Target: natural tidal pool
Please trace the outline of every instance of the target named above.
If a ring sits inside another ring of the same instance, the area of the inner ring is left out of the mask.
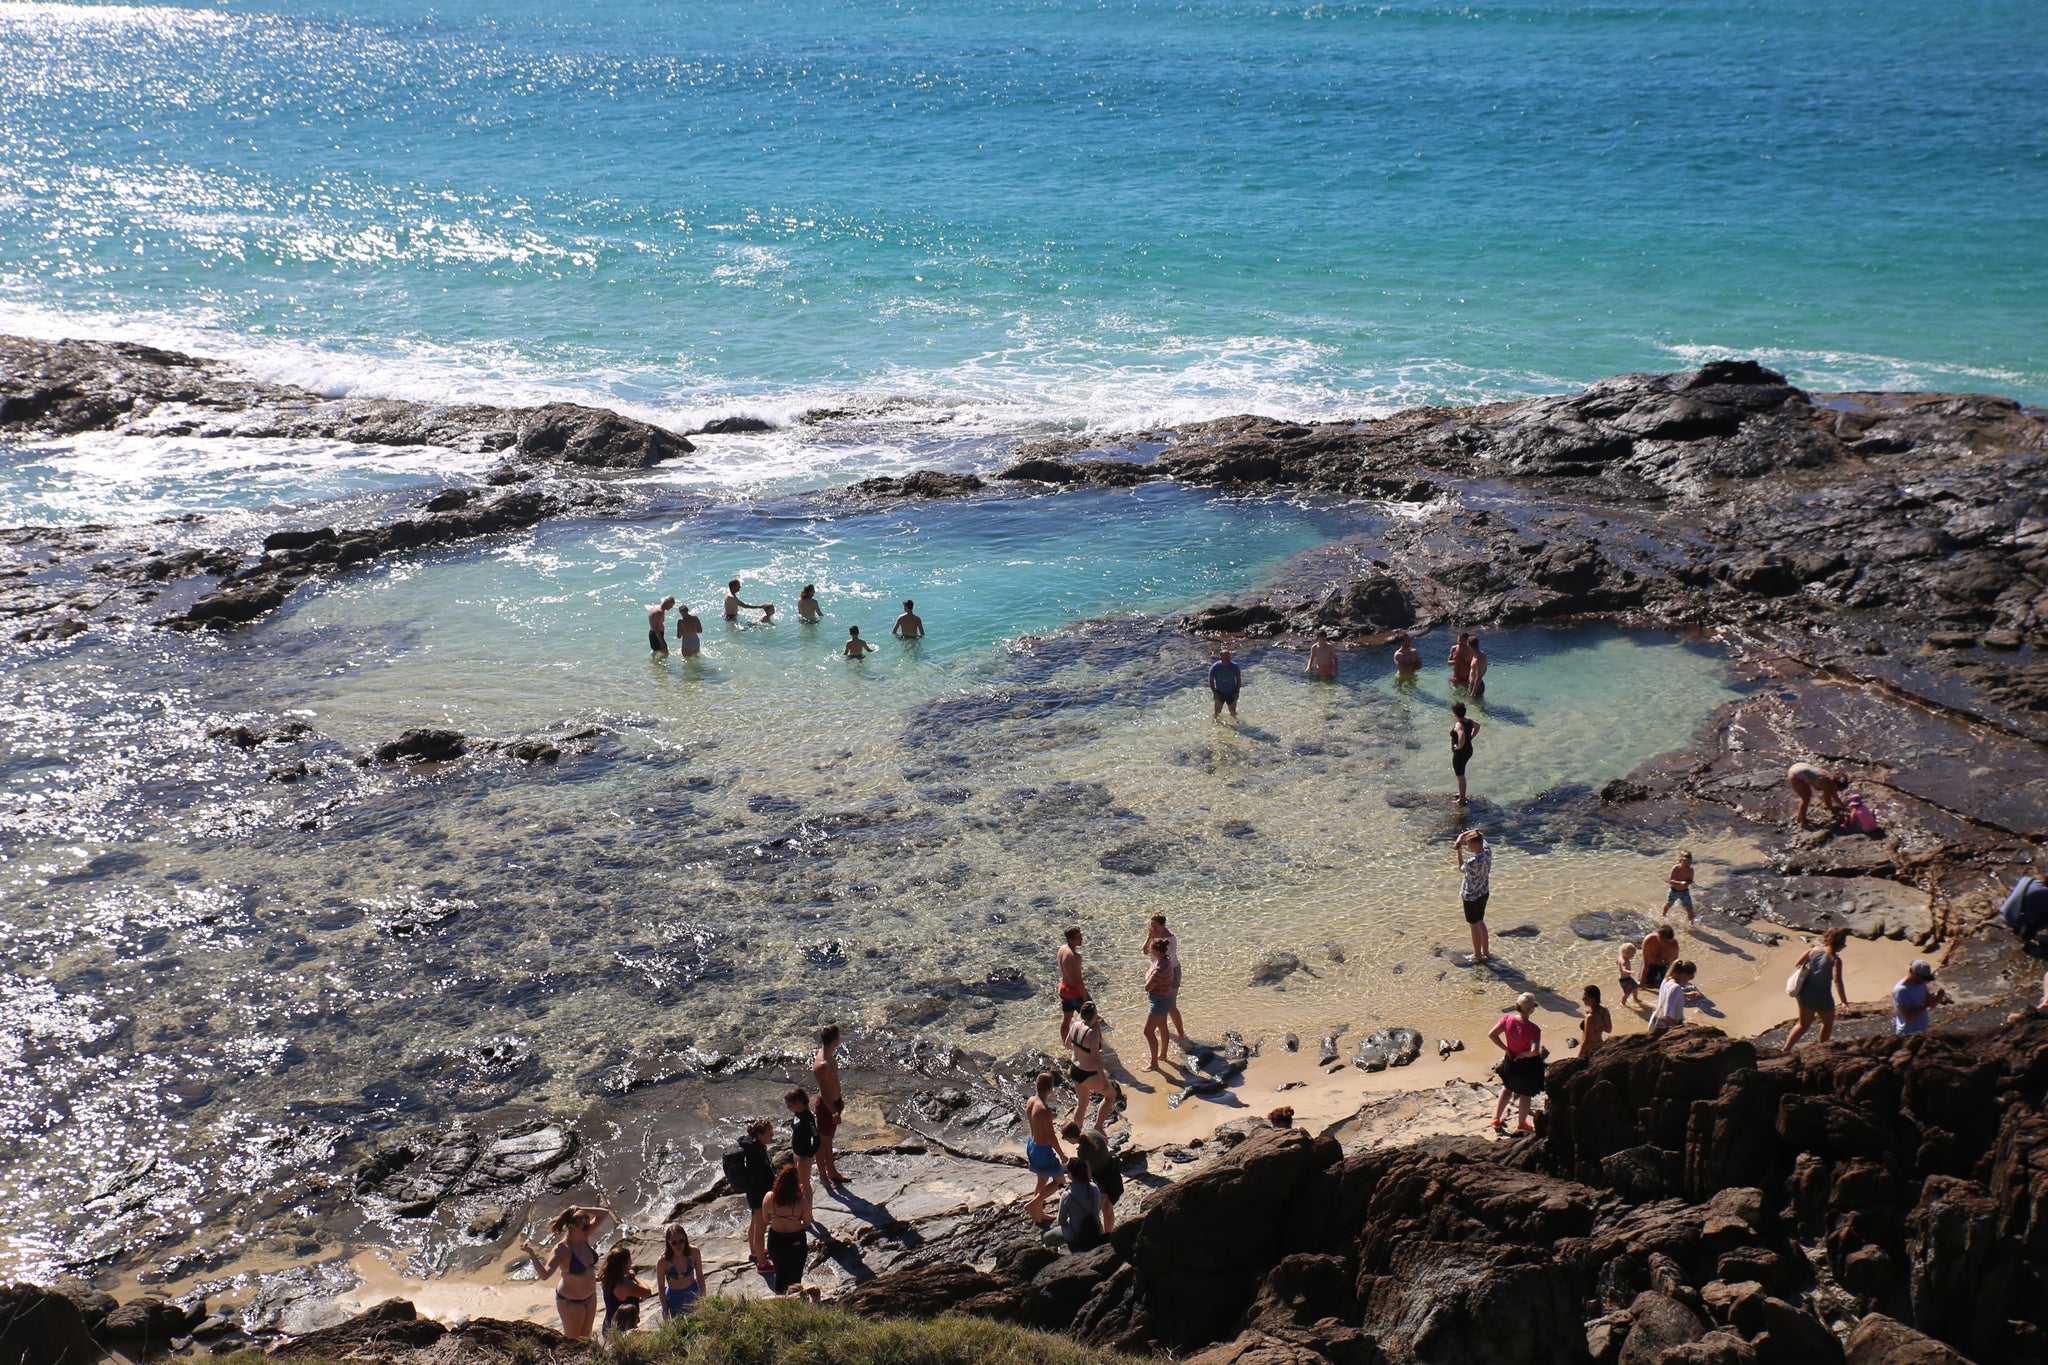
[[[1737,687],[1716,651],[1671,637],[1606,629],[1533,629],[1495,636],[1468,812],[1451,807],[1443,632],[1423,636],[1424,677],[1397,683],[1386,648],[1345,651],[1337,684],[1306,679],[1299,652],[1252,644],[1239,724],[1215,724],[1201,681],[1213,647],[1161,628],[1160,618],[1257,585],[1305,549],[1372,527],[1373,512],[1152,487],[876,509],[813,501],[683,507],[634,520],[555,523],[504,541],[386,564],[309,589],[271,620],[226,638],[173,639],[145,630],[16,663],[5,718],[21,748],[5,777],[18,816],[4,865],[12,963],[0,1041],[16,1085],[0,1101],[1,1191],[34,1209],[63,1210],[141,1159],[180,1190],[133,1214],[177,1225],[245,1217],[249,1191],[336,1163],[376,1130],[519,1102],[577,1114],[621,1072],[691,1046],[743,1052],[787,1046],[822,1020],[926,1034],[997,1052],[1052,1041],[1053,954],[1062,926],[1084,927],[1091,981],[1126,1051],[1139,1047],[1141,923],[1164,911],[1182,935],[1186,1018],[1197,1037],[1401,1023],[1477,1042],[1491,1013],[1521,988],[1558,1000],[1609,976],[1612,945],[1576,939],[1566,921],[1585,908],[1655,907],[1671,847],[1607,824],[1585,793],[1690,740]],[[530,767],[484,758],[438,770],[357,769],[332,748],[297,785],[260,781],[287,748],[244,754],[203,737],[224,719],[269,725],[299,717],[356,753],[415,724],[504,736],[570,722],[605,726],[595,753]],[[1449,838],[1472,823],[1498,840],[1491,922],[1538,931],[1497,944],[1503,971],[1476,975],[1449,958],[1465,941]],[[672,591],[706,618],[704,657],[649,659],[643,606]],[[780,607],[775,625],[718,620],[716,587],[733,575]],[[25,1267],[79,1253],[62,1213],[11,1253]],[[1706,830],[1671,832],[1699,854],[1704,886],[1748,850]],[[909,595],[932,633],[917,646],[888,638],[889,621]],[[810,581],[830,614],[814,628],[794,620],[795,589]],[[837,653],[850,623],[883,647],[860,664]],[[1274,985],[1251,986],[1252,965],[1272,954],[1299,962]],[[70,822],[19,814],[76,800]]]

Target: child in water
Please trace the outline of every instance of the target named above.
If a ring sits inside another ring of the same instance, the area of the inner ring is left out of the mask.
[[[858,626],[850,626],[848,639],[844,648],[845,657],[856,659],[864,658],[868,653],[875,651],[878,647],[862,639]]]

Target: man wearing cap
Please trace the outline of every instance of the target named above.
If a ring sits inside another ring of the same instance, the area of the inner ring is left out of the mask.
[[[1912,961],[1907,976],[1894,986],[1895,1033],[1902,1035],[1927,1032],[1931,1022],[1930,1013],[1932,1005],[1952,1003],[1944,989],[1932,985],[1935,973],[1930,963],[1923,959]]]

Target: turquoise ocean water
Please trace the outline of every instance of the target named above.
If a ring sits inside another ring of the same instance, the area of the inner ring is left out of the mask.
[[[798,0],[676,3],[233,3],[193,7],[0,3],[0,329],[143,337],[236,358],[330,391],[518,396],[567,390],[679,422],[734,409],[782,415],[855,397],[912,396],[978,428],[1121,426],[1250,409],[1307,417],[1556,389],[1627,369],[1681,366],[1704,352],[1754,352],[1814,386],[1917,385],[2048,397],[2048,11],[2033,0],[1728,3],[990,3],[917,4]]]

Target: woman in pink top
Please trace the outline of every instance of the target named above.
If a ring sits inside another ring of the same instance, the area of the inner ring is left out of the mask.
[[[1530,1116],[1533,1097],[1543,1092],[1544,1066],[1540,1027],[1531,1019],[1538,1003],[1534,994],[1524,993],[1518,997],[1513,1011],[1503,1016],[1490,1033],[1491,1040],[1503,1049],[1505,1056],[1498,1069],[1504,1082],[1491,1126],[1496,1132],[1505,1131],[1503,1119],[1511,1095],[1519,1100],[1518,1134],[1534,1131]]]

